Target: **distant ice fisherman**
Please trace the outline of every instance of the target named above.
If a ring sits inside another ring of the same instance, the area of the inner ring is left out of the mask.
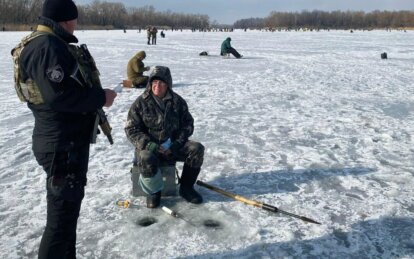
[[[144,51],[138,51],[129,61],[127,67],[127,72],[128,80],[131,81],[131,85],[126,85],[124,86],[130,87],[141,88],[145,88],[148,82],[148,76],[144,76],[143,73],[150,70],[149,66],[145,67],[143,61],[146,57],[146,52]]]
[[[230,43],[231,39],[232,38],[228,37],[222,42],[221,47],[221,51],[220,55],[223,56],[224,56],[230,53],[237,58],[241,58],[242,56],[237,50],[232,47]]]

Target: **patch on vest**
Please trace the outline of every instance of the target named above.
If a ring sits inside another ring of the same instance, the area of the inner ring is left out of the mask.
[[[62,67],[59,65],[57,65],[51,68],[48,68],[46,71],[47,76],[51,82],[59,83],[63,80],[64,76],[64,73]]]

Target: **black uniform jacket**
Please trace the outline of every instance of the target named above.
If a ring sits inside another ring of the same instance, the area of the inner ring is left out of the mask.
[[[105,93],[101,87],[88,87],[83,80],[75,80],[72,75],[76,74],[77,64],[76,60],[69,50],[67,44],[78,42],[77,38],[63,29],[60,25],[49,19],[41,17],[41,24],[50,28],[54,34],[50,34],[38,37],[31,41],[23,50],[21,55],[20,64],[23,80],[30,78],[34,80],[37,85],[45,103],[37,105],[30,103],[27,104],[35,116],[35,125],[33,133],[33,148],[34,152],[53,152],[59,149],[66,148],[69,144],[82,145],[89,143],[95,120],[95,111],[103,106],[105,102]]]

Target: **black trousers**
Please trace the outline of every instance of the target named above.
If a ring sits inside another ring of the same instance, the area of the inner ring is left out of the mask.
[[[84,196],[84,187],[86,184],[86,175],[88,166],[89,154],[89,143],[78,147],[71,147],[51,153],[35,153],[36,160],[43,168],[47,174],[47,182],[46,186],[47,192],[47,220],[45,229],[41,240],[38,257],[39,259],[54,258],[76,258],[76,229],[82,200]]]
[[[231,49],[230,47],[227,51],[227,53],[230,53],[237,58],[240,58],[241,56],[241,54],[235,49],[231,47]],[[221,53],[222,56],[226,55],[224,54],[226,53]]]

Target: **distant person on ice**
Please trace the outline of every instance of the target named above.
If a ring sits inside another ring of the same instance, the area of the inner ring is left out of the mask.
[[[78,10],[73,0],[45,0],[43,6],[42,13],[37,30],[21,41],[27,44],[24,48],[20,44],[11,52],[17,64],[15,78],[21,78],[16,83],[16,89],[21,100],[26,101],[35,118],[32,140],[32,147],[34,155],[39,165],[43,167],[46,174],[47,206],[46,226],[40,243],[38,259],[65,258],[76,258],[76,229],[82,201],[84,197],[87,176],[90,144],[97,116],[96,111],[104,106],[110,108],[117,94],[112,90],[101,88],[97,71],[94,65],[93,58],[88,55],[87,49],[73,45],[79,41],[73,34],[77,24]]]
[[[154,45],[156,45],[157,35],[158,31],[156,27],[154,27],[156,26],[152,27],[151,32],[151,43]]]
[[[237,50],[232,47],[230,43],[231,39],[232,38],[228,37],[222,42],[221,47],[221,51],[220,55],[223,56],[228,55],[226,54],[230,53],[236,57],[236,58],[240,58],[242,57]]]
[[[150,45],[151,43],[150,44],[151,36],[151,27],[148,27],[147,30],[147,44]]]
[[[204,151],[204,147],[201,143],[189,140],[194,131],[193,118],[188,109],[186,101],[172,90],[173,83],[169,68],[162,66],[155,66],[149,78],[149,83],[146,89],[135,101],[132,105],[129,111],[125,128],[126,136],[134,146],[138,159],[138,164],[141,173],[139,178],[139,182],[144,192],[147,193],[147,208],[155,208],[160,205],[161,191],[163,188],[163,181],[161,173],[158,166],[160,160],[182,161],[184,164],[180,184],[179,193],[186,201],[196,204],[202,203],[202,196],[194,190],[194,185],[200,172],[203,163]]]
[[[143,73],[150,70],[149,66],[145,67],[143,61],[146,57],[146,55],[145,51],[140,51],[134,55],[129,61],[127,67],[127,73],[128,79],[132,81],[132,85],[137,88],[145,88],[148,82],[148,76],[144,76]]]

